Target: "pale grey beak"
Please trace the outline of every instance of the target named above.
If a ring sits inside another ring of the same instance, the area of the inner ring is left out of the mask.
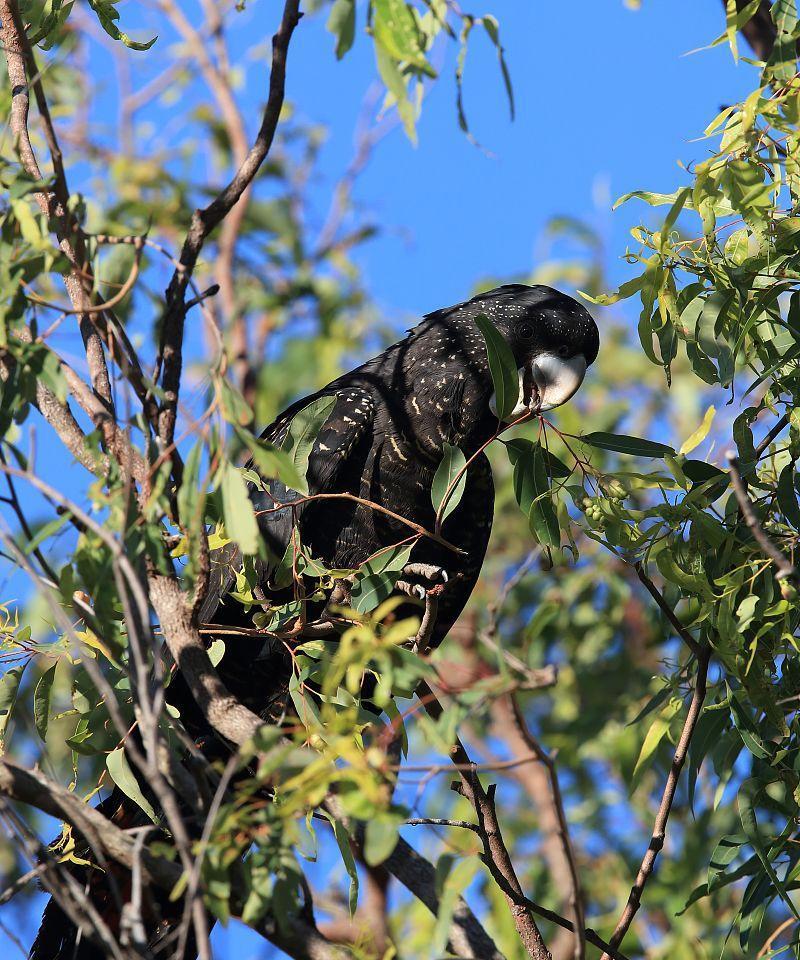
[[[517,404],[507,418],[508,423],[517,419],[527,412],[543,412],[562,405],[572,397],[582,384],[587,369],[585,358],[581,355],[566,359],[550,353],[545,353],[538,356],[530,365],[519,369],[519,394]],[[496,401],[494,393],[490,400],[490,409],[496,414]]]
[[[577,392],[583,381],[587,367],[584,355],[578,355],[567,360],[552,354],[545,353],[536,358],[532,364],[532,374],[539,396],[539,411],[546,411],[564,404]]]

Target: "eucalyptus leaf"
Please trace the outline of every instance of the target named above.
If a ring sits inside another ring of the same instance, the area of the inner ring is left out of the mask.
[[[307,405],[295,414],[289,425],[286,436],[281,446],[283,451],[288,457],[300,481],[300,485],[296,489],[303,494],[309,493],[306,475],[310,456],[319,433],[336,403],[336,395],[323,395]]]
[[[249,497],[246,485],[240,470],[230,463],[225,463],[223,467],[221,489],[226,532],[239,546],[244,555],[255,555],[259,548],[259,530],[252,502]]]
[[[145,797],[137,780],[130,767],[124,748],[118,747],[110,752],[106,758],[106,764],[109,774],[114,782],[124,794],[134,801],[147,815],[155,823],[159,823],[152,805]]]
[[[50,702],[57,664],[53,663],[42,675],[37,683],[34,694],[34,722],[36,730],[41,740],[45,742],[50,715]]]
[[[666,454],[675,456],[675,450],[666,444],[641,438],[604,432],[592,432],[581,436],[582,442],[597,448],[635,456],[655,458],[663,458]]]
[[[516,406],[519,398],[519,377],[517,364],[510,346],[498,329],[485,314],[479,314],[475,321],[485,341],[490,372],[494,388],[495,398],[495,408],[498,419],[502,421],[508,418]]]
[[[12,716],[16,703],[22,677],[27,665],[27,660],[25,663],[12,667],[5,671],[0,679],[0,751],[5,747],[5,740],[8,724]]]
[[[443,446],[443,456],[434,476],[431,489],[431,497],[434,508],[441,522],[455,510],[462,498],[466,483],[466,457],[461,449],[444,441]]]

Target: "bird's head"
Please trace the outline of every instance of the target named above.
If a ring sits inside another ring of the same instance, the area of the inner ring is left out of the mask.
[[[539,285],[508,284],[477,296],[465,305],[473,316],[484,313],[503,335],[512,350],[518,367],[519,393],[517,404],[508,417],[510,421],[520,418],[526,411],[542,412],[555,408],[568,401],[580,387],[588,367],[597,357],[599,345],[597,325],[587,310],[574,299],[550,287]],[[492,394],[489,408],[495,413],[495,398]]]
[[[510,346],[518,369],[519,391],[517,404],[507,419],[512,422],[527,412],[547,411],[568,401],[580,386],[588,366],[596,359],[599,343],[598,328],[588,311],[573,298],[543,285],[506,284],[456,305],[430,313],[377,363],[391,363],[393,387],[403,398],[408,433],[413,433],[419,445],[438,453],[444,440],[473,451],[497,430],[496,406],[486,344],[476,320],[482,313],[491,321]]]

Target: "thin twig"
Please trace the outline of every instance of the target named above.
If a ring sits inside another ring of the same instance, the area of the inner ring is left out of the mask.
[[[755,449],[754,454],[754,460],[757,462],[781,432],[790,422],[790,417],[788,413],[784,413],[775,423]]]

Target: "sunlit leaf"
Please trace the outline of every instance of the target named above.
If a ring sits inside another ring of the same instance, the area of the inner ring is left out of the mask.
[[[342,59],[351,48],[354,43],[356,18],[355,0],[334,0],[326,24],[326,29],[336,37],[335,51],[337,59]]]
[[[110,776],[123,793],[135,802],[155,824],[159,821],[151,804],[144,796],[137,780],[130,767],[127,757],[123,748],[119,747],[109,753],[106,758],[106,765]]]
[[[683,455],[687,454],[696,448],[704,441],[710,430],[716,412],[715,408],[712,404],[707,410],[700,425],[687,439],[682,445],[679,450],[679,454]]]
[[[8,725],[14,710],[21,681],[27,663],[12,667],[5,672],[0,679],[0,752],[5,746],[5,738]]]
[[[106,33],[113,39],[121,42],[128,48],[139,51],[147,51],[155,42],[158,37],[142,42],[133,40],[129,35],[119,30],[116,22],[119,18],[119,13],[116,9],[117,0],[89,0],[89,4],[95,12],[101,25]]]
[[[252,555],[258,553],[259,541],[259,530],[253,506],[250,500],[245,482],[239,469],[230,463],[226,463],[223,468],[221,487],[226,532],[239,546],[243,554]]]
[[[309,458],[318,434],[336,403],[336,395],[325,395],[313,401],[296,413],[290,422],[286,436],[282,444],[282,449],[287,455],[298,475],[303,481],[298,493],[309,493],[306,476]]]

